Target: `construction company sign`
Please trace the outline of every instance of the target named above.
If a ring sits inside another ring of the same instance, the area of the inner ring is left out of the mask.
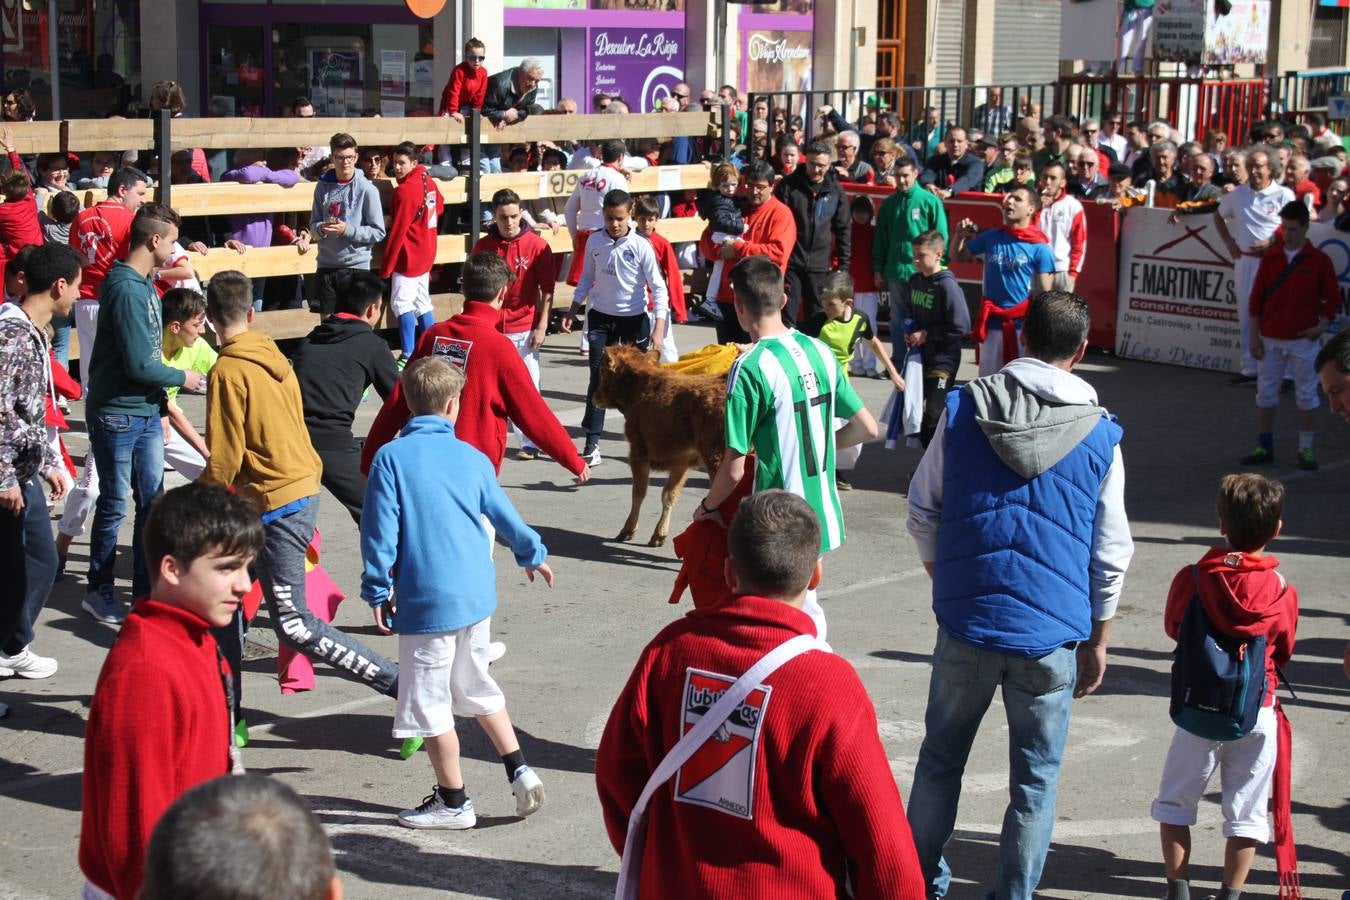
[[[1126,211],[1120,238],[1120,268],[1118,286],[1116,353],[1123,357],[1222,371],[1236,371],[1239,364],[1239,330],[1233,264],[1215,227],[1213,215],[1182,216],[1176,224],[1171,223],[1172,210],[1137,208]]]

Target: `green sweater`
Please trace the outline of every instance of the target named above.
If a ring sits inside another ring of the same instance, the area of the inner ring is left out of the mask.
[[[873,267],[884,279],[906,282],[914,273],[912,242],[918,235],[931,230],[937,230],[946,242],[948,238],[947,217],[941,200],[927,190],[916,185],[907,192],[897,191],[885,200],[877,214],[873,245]]]
[[[186,372],[164,364],[162,353],[162,310],[159,296],[151,279],[141,275],[124,261],[117,261],[109,271],[100,288],[99,311],[94,351],[89,362],[89,388],[86,403],[86,414],[146,416],[160,416],[167,388],[183,386]]]

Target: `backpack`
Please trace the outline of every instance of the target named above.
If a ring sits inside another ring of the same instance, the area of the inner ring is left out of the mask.
[[[1199,737],[1215,741],[1232,741],[1247,735],[1254,727],[1262,707],[1267,686],[1266,677],[1267,637],[1263,635],[1245,639],[1219,632],[1206,613],[1200,596],[1198,567],[1192,566],[1194,590],[1181,623],[1172,668],[1170,716],[1177,726]]]

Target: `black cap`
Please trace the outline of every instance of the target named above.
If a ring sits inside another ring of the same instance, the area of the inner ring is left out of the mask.
[[[1113,181],[1132,176],[1132,169],[1122,163],[1117,162],[1110,165],[1108,171],[1108,177]]]

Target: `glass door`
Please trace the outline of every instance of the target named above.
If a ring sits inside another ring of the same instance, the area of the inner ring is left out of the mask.
[[[264,115],[270,91],[265,52],[271,45],[265,41],[265,29],[259,25],[212,25],[206,29],[207,35],[206,79],[207,87],[207,114],[216,117],[244,116],[255,117]]]

